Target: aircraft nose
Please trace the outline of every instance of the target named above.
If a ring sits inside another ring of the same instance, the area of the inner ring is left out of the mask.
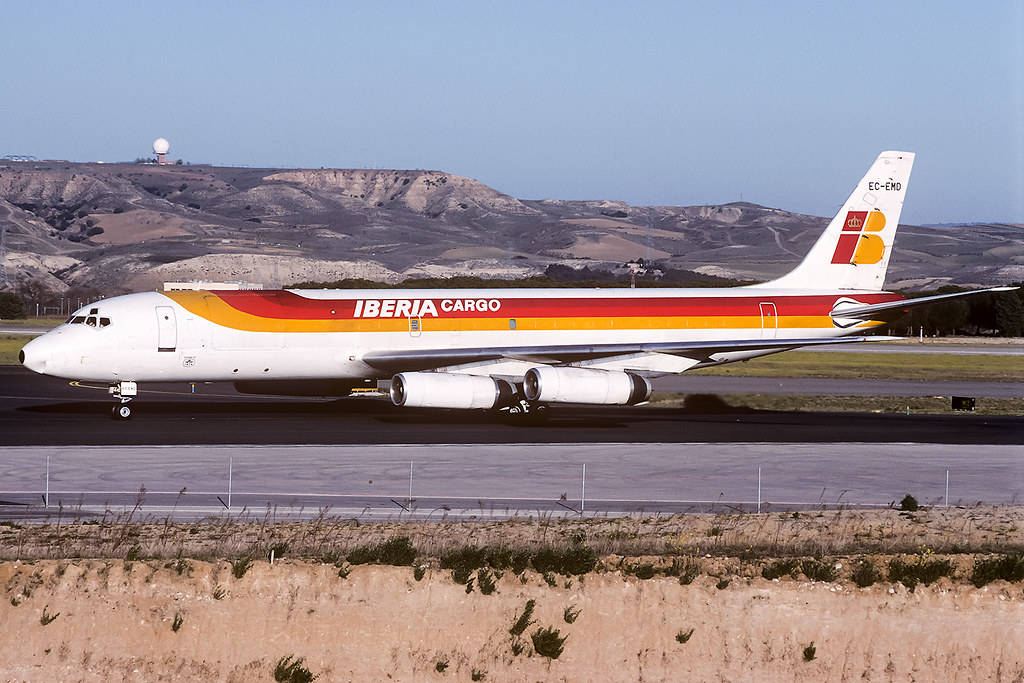
[[[50,354],[46,350],[46,346],[37,339],[30,342],[23,347],[19,353],[19,361],[26,367],[38,373],[44,374]]]

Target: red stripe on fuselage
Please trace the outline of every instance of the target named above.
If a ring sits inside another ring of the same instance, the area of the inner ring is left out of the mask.
[[[655,317],[678,316],[739,316],[760,315],[759,303],[774,302],[778,316],[827,315],[842,294],[818,295],[729,297],[651,297],[553,298],[473,297],[453,289],[450,296],[428,297],[435,304],[438,318],[531,318],[554,317]],[[422,297],[404,296],[400,289],[384,299],[358,296],[342,299],[311,299],[283,290],[251,290],[247,291],[218,291],[212,293],[237,310],[260,317],[272,319],[350,319],[354,317],[356,300],[426,300]],[[498,310],[443,310],[441,304],[445,299],[476,302],[496,299],[502,303]],[[851,298],[865,304],[902,300],[901,296],[889,293],[857,295]]]

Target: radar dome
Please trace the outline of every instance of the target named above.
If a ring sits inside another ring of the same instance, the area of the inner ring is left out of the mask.
[[[153,149],[154,153],[159,154],[166,154],[169,150],[169,143],[166,139],[162,138],[157,138],[153,143]]]

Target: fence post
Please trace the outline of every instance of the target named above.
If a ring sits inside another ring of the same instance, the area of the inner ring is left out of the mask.
[[[227,503],[227,507],[230,511],[231,506],[232,490],[233,457],[229,455],[229,463],[228,482]]]
[[[582,516],[584,512],[585,506],[585,492],[586,470],[586,463],[583,463],[582,468],[582,479],[581,498],[581,502],[580,515]]]
[[[761,467],[758,467],[757,490],[757,513],[760,514],[761,510]]]
[[[407,506],[411,512],[412,499],[413,497],[413,479],[414,465],[413,461],[410,461],[409,486],[409,492],[407,500]]]
[[[49,495],[49,486],[50,464],[50,456],[47,454],[46,461],[45,491],[44,500],[44,507],[48,507]]]
[[[949,470],[947,467],[946,471],[945,492],[945,507],[948,507],[949,493]]]

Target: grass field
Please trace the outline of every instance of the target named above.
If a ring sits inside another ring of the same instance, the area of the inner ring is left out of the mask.
[[[64,322],[66,318],[49,316],[51,317],[31,317],[24,319],[0,319],[0,325],[10,328],[19,328],[23,327],[34,328],[52,328]]]
[[[710,396],[673,393],[669,394],[655,394],[654,399],[647,405],[658,408],[673,407],[724,412],[754,410],[781,411],[792,411],[931,414],[949,414],[954,412],[951,407],[951,397],[837,396],[764,394],[728,394]],[[1024,399],[978,398],[974,414],[989,415],[1019,415],[1024,413]]]
[[[977,381],[1018,382],[1024,377],[1024,356],[933,354],[790,351],[745,362],[693,371],[698,374],[720,376],[861,379],[892,379],[934,381],[951,379]]]
[[[0,335],[0,364],[18,364],[18,354],[21,348],[35,337],[31,335],[18,335],[7,334],[5,335]]]

